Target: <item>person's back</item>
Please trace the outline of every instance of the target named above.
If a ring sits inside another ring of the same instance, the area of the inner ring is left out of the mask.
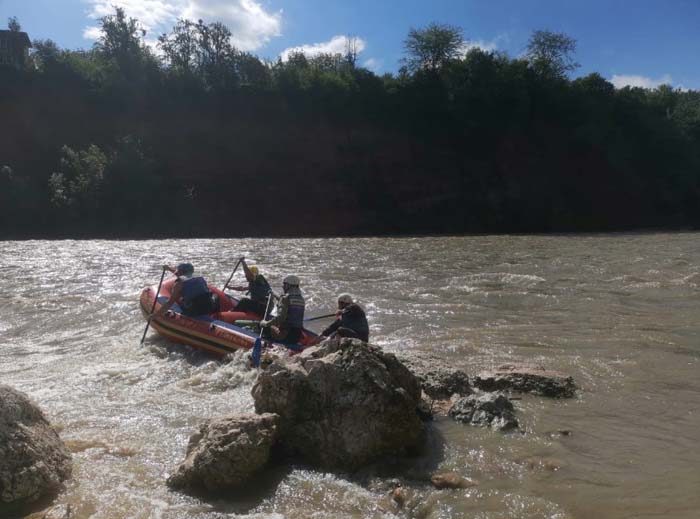
[[[357,303],[351,303],[343,309],[341,313],[340,326],[346,328],[353,330],[357,335],[359,339],[365,342],[369,342],[369,327],[365,312]]]
[[[181,287],[182,301],[181,305],[184,313],[190,316],[207,314],[212,312],[212,294],[208,287],[204,277],[181,277],[179,283],[181,283]]]
[[[360,339],[365,342],[369,342],[369,327],[365,312],[359,305],[355,303],[351,295],[344,293],[338,296],[338,311],[336,321],[322,331],[316,342],[318,342],[327,337],[336,336]]]

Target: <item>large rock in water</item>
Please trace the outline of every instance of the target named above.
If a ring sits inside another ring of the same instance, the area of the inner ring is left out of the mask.
[[[423,427],[416,412],[421,392],[419,382],[394,355],[385,353],[380,348],[356,340],[344,339],[340,341],[329,340],[291,359],[275,361],[261,374],[252,391],[257,412],[272,412],[280,415],[280,444],[288,454],[300,455],[307,462],[318,467],[354,470],[384,455],[399,454],[418,446],[423,438]]]
[[[31,502],[58,488],[63,481],[70,477],[72,467],[70,455],[55,429],[51,426],[38,406],[31,401],[28,396],[7,386],[0,385],[0,503]]]
[[[574,396],[576,388],[572,377],[556,372],[547,370],[541,366],[533,365],[503,365],[492,371],[482,372],[474,379],[474,385],[484,391],[496,391],[509,390],[536,394],[540,396],[569,398]]]
[[[269,461],[272,447],[277,438],[279,416],[272,414],[246,414],[210,420],[201,426],[199,432],[192,435],[188,445],[186,459],[167,481],[169,487],[180,490],[217,492],[233,488],[244,482],[266,465]]]
[[[491,428],[504,431],[518,428],[519,424],[517,418],[515,417],[513,404],[504,396],[494,393],[479,395],[471,395],[457,400],[449,411],[449,415],[457,421],[473,425]]]
[[[419,380],[423,390],[428,397],[435,400],[443,400],[451,398],[454,394],[465,396],[473,393],[467,374],[463,371],[450,366],[443,358],[431,354],[408,352],[402,352],[396,355]]]

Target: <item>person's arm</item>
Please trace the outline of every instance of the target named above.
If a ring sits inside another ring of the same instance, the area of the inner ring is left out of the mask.
[[[279,303],[278,307],[278,311],[277,315],[273,318],[269,320],[265,321],[261,321],[261,326],[266,327],[275,326],[279,326],[286,321],[289,305],[289,301],[288,297],[282,296]]]
[[[181,283],[177,282],[174,286],[170,296],[169,300],[150,316],[150,319],[164,315],[179,299],[181,294]]]
[[[328,337],[329,336],[333,333],[339,328],[341,323],[341,319],[337,318],[335,321],[324,330],[322,331],[320,335],[324,337]]]
[[[235,287],[231,286],[226,287],[230,290],[239,291],[246,291],[248,290],[248,286],[237,286]]]

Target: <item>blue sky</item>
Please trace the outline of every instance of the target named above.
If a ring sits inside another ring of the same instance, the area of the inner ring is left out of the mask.
[[[577,75],[597,71],[617,85],[630,84],[653,86],[663,81],[678,87],[700,89],[700,0],[342,0],[0,0],[0,22],[14,15],[32,38],[51,38],[61,46],[71,48],[89,47],[95,34],[96,18],[114,5],[120,5],[147,25],[150,39],[169,29],[178,17],[224,22],[233,30],[238,46],[265,58],[275,58],[289,48],[305,46],[306,51],[342,49],[344,34],[360,37],[363,47],[359,61],[378,72],[394,72],[402,55],[402,42],[410,27],[421,27],[433,21],[461,26],[469,40],[485,48],[502,50],[513,56],[520,55],[532,30],[543,29],[564,32],[578,40],[577,60],[583,65]]]

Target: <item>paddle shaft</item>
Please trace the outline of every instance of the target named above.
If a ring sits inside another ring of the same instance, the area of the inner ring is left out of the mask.
[[[304,322],[310,322],[318,320],[327,318],[334,317],[338,314],[335,313],[331,313],[333,314],[329,314],[315,317],[311,318],[304,319]]]
[[[151,315],[153,314],[162,285],[165,275],[166,269],[163,269],[162,273],[158,287],[151,310],[140,344],[143,344],[145,340],[147,332],[149,328],[151,319]]]
[[[228,279],[226,283],[223,288],[223,290],[226,290],[235,273],[240,265],[242,260],[240,259],[239,259],[232,273]]]

